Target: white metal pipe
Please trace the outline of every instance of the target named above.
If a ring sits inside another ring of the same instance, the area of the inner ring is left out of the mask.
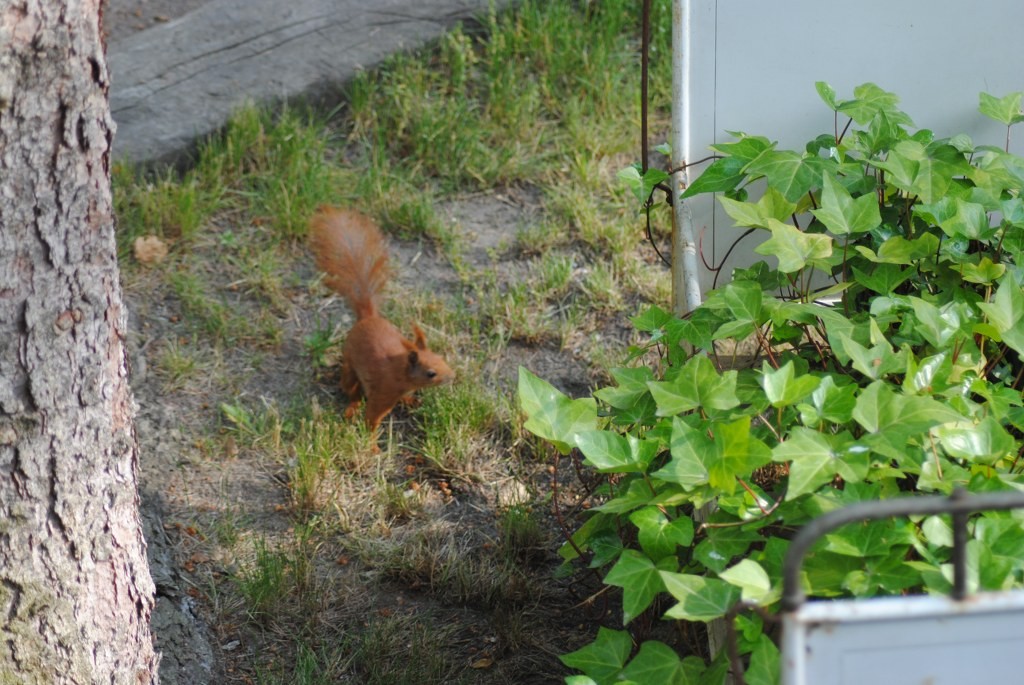
[[[693,214],[689,203],[679,199],[679,195],[686,186],[689,178],[687,171],[681,168],[692,155],[690,136],[691,109],[690,104],[691,52],[690,32],[692,11],[690,0],[674,0],[672,18],[672,105],[670,143],[672,151],[671,167],[678,170],[672,175],[673,202],[672,269],[673,299],[673,310],[678,316],[692,311],[700,305],[702,300],[698,270],[697,247],[694,235]]]

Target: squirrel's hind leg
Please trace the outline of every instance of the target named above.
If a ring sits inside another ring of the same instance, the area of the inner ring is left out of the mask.
[[[350,419],[354,417],[358,411],[362,403],[363,395],[362,387],[356,374],[347,363],[343,363],[341,373],[340,387],[350,402],[344,414],[345,418]]]
[[[399,399],[392,396],[383,396],[380,394],[373,394],[367,397],[366,411],[365,418],[368,428],[375,434],[383,418],[389,413]]]

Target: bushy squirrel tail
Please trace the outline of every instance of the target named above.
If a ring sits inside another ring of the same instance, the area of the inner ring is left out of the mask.
[[[389,278],[388,254],[385,239],[373,220],[357,211],[330,207],[321,207],[310,222],[310,242],[318,268],[326,274],[325,283],[345,298],[358,319],[379,316],[381,296]]]

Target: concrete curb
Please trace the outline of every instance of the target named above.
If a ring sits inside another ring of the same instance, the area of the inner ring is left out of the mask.
[[[419,48],[459,22],[481,17],[491,4],[490,0],[375,0],[215,0],[171,22],[137,33],[109,46],[108,62],[112,80],[111,107],[117,130],[114,142],[114,157],[141,163],[180,161],[194,146],[195,141],[220,129],[232,112],[247,102],[266,104],[299,97],[323,95],[347,82],[358,70],[373,67],[391,53]],[[509,5],[508,0],[497,0],[495,6]]]

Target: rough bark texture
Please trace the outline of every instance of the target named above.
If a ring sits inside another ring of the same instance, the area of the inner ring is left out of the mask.
[[[157,662],[148,625],[154,599],[138,514],[137,451],[124,341],[126,327],[118,279],[108,167],[113,128],[108,105],[108,74],[100,38],[101,0],[5,0],[0,3],[0,684],[156,683]]]

